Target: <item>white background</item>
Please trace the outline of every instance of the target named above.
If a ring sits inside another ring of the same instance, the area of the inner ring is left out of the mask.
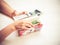
[[[20,37],[16,37],[16,39],[14,36],[15,34],[12,35],[12,34],[2,43],[5,45],[59,45],[59,40],[60,42],[59,38],[59,34],[60,28],[59,29],[60,25],[59,22],[60,24],[60,17],[59,13],[60,15],[59,10],[59,0],[5,0],[10,6],[16,10],[21,12],[24,11],[34,11],[36,9],[40,10],[42,13],[42,15],[40,17],[41,23],[42,21],[43,26],[40,32],[33,33],[27,36]],[[3,26],[5,26],[13,22],[14,21],[6,17],[1,14],[0,15],[0,19],[1,17],[0,24],[1,26],[0,27],[1,29],[5,27]],[[5,19],[3,19],[4,16]],[[2,21],[2,25],[1,23]],[[9,19],[9,20],[8,21],[8,19]],[[9,37],[10,37],[10,38],[9,39]],[[11,38],[12,37],[14,38]]]

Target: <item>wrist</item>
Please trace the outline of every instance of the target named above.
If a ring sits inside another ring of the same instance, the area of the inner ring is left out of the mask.
[[[11,17],[12,19],[15,15],[16,17],[16,10],[15,10],[11,13]]]

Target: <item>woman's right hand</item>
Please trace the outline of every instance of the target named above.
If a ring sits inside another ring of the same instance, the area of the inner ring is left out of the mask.
[[[15,28],[18,30],[27,30],[32,27],[34,26],[29,22],[25,21],[18,21],[17,23],[16,21]]]

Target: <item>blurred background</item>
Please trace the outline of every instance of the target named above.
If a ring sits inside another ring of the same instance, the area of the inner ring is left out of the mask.
[[[59,32],[60,32],[60,15],[59,15],[60,14],[59,11],[60,11],[59,8],[60,8],[60,4],[59,3],[60,3],[60,0],[5,0],[12,8],[20,12],[22,12],[22,11],[28,11],[28,12],[31,12],[34,11],[36,9],[40,10],[42,13],[40,17],[40,20],[43,25],[43,26],[40,32],[33,33],[26,36],[18,37],[18,36],[16,36],[16,32],[14,32],[7,37],[6,40],[3,42],[3,45],[59,45],[60,42],[60,38],[59,37],[60,37],[60,33]],[[15,22],[11,19],[7,17],[2,14],[0,14],[0,29],[2,29],[11,23]],[[6,18],[4,19],[4,18]],[[16,36],[16,37],[15,36]]]

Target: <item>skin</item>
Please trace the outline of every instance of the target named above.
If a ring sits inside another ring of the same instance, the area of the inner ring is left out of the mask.
[[[17,30],[22,30],[22,29],[26,30],[32,27],[32,24],[31,23],[27,23],[27,22],[22,20],[18,20],[18,21],[13,22],[15,23],[10,24],[0,31],[0,43],[4,41],[5,38],[13,32]],[[16,11],[12,8],[10,8],[12,7],[8,5],[4,0],[0,0],[0,12],[7,16],[8,16],[13,19],[13,15],[14,16],[21,14],[23,13],[13,12]]]

